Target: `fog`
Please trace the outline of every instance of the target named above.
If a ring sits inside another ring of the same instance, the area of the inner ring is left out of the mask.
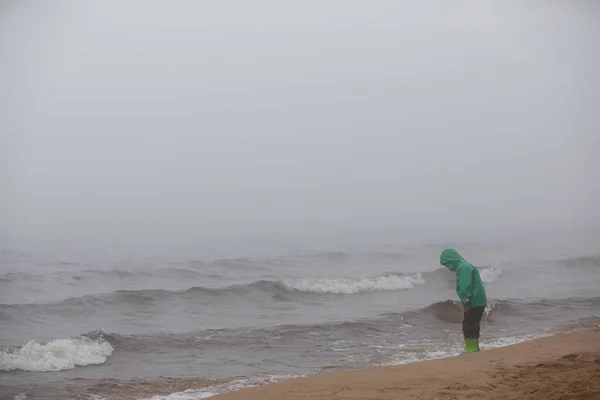
[[[600,148],[600,49],[600,6],[594,2],[493,2],[304,1],[202,2],[190,1],[11,1],[0,5],[0,131],[0,230],[4,238],[124,238],[172,240],[230,236],[299,237],[316,233],[360,235],[388,231],[459,236],[469,232],[497,232],[535,228],[558,229],[599,225],[600,168],[596,157]]]

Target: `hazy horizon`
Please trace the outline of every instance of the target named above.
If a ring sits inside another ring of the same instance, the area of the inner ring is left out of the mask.
[[[356,237],[387,231],[460,237],[506,231],[600,227],[600,168],[596,159],[600,128],[598,67],[600,54],[593,41],[600,37],[599,6],[593,2],[561,3],[504,2],[495,4],[427,2],[306,2],[291,4],[269,1],[208,4],[189,1],[173,2],[7,1],[0,8],[0,87],[5,88],[0,104],[4,112],[0,142],[0,234],[7,238],[118,240],[190,240],[215,237],[298,237],[345,234]]]

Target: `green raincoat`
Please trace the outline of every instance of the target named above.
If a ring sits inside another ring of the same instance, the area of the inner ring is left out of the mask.
[[[468,262],[454,249],[445,249],[441,254],[440,259],[440,263],[452,271],[456,271],[456,291],[463,305],[472,308],[487,305],[487,299],[486,294],[478,269]]]

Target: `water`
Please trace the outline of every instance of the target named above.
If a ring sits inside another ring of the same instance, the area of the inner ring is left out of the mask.
[[[51,251],[20,248],[2,248],[0,260],[0,398],[54,399],[129,398],[180,399],[204,398],[220,392],[333,370],[397,364],[455,355],[461,351],[461,309],[455,298],[453,273],[439,265],[439,254],[445,246],[454,246],[479,269],[490,299],[482,327],[482,347],[497,347],[540,336],[598,323],[600,316],[600,234],[590,231],[576,236],[563,235],[502,242],[449,244],[365,246],[358,251],[307,252],[292,254],[281,250],[279,256],[259,257],[198,257],[192,252],[159,256],[128,252],[119,253],[62,246]]]

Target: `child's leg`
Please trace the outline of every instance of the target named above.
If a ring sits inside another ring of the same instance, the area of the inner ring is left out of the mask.
[[[480,322],[482,318],[485,307],[476,307],[470,309],[464,313],[463,328],[463,333],[465,340],[466,350],[465,348],[465,353],[469,353],[474,352],[479,350],[478,340],[480,335]]]
[[[479,337],[480,329],[479,325],[482,317],[483,311],[483,307],[478,307],[470,309],[464,313],[464,317],[462,325],[463,329],[463,334],[465,339],[478,339]]]
[[[470,309],[470,318],[472,322],[472,324],[473,338],[478,339],[479,339],[480,335],[480,323],[482,319],[484,312],[485,308],[486,307],[482,306],[480,307],[476,307],[472,309]]]

